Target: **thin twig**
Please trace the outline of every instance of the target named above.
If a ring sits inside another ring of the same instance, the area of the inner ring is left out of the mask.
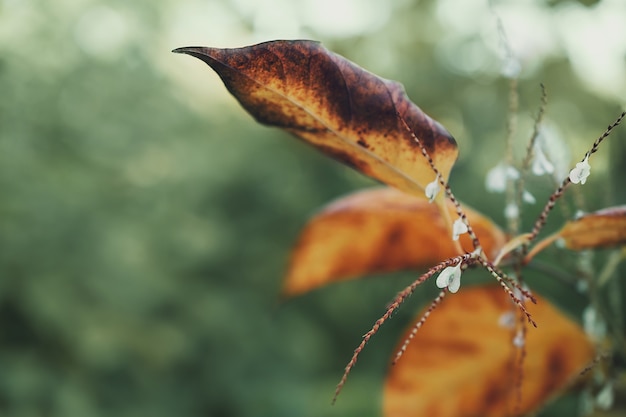
[[[454,205],[456,212],[468,229],[468,234],[471,238],[474,249],[480,248],[480,243],[471,225],[458,200],[457,200],[448,184],[439,170],[423,144],[417,137],[400,113],[397,111],[397,116],[411,137],[419,146],[423,156],[425,157],[436,176],[439,183],[444,189],[447,196]]]
[[[538,138],[541,125],[547,104],[547,92],[545,87],[543,83],[540,84],[541,92],[541,104],[534,122],[533,131],[527,147],[525,156],[522,162],[521,169],[521,174],[524,175],[528,171],[529,167],[534,155],[534,147]]]
[[[535,239],[545,225],[549,214],[554,207],[556,203],[570,184],[571,182],[569,176],[568,176],[551,196],[535,223],[530,236],[529,242]],[[583,161],[598,150],[599,146],[622,121],[626,115],[626,112],[622,112],[614,122],[608,126],[604,133],[595,141],[592,147],[585,155],[581,161]]]
[[[477,257],[478,261],[483,265],[498,282],[509,296],[522,312],[526,315],[528,322],[532,324],[535,328],[537,325],[526,308],[522,300],[520,300],[506,284],[505,280],[502,278],[501,274],[504,274],[500,271],[496,271],[495,267],[489,262],[481,257]]]
[[[505,152],[505,158],[507,166],[514,167],[515,165],[513,149],[514,137],[517,127],[517,116],[519,101],[517,78],[511,78],[509,82],[509,98],[508,109],[506,145]],[[506,186],[506,207],[513,205],[519,208],[521,204],[516,197],[516,190],[515,181],[512,177],[507,177]],[[519,214],[515,216],[507,216],[507,229],[511,235],[516,235],[519,228]]]
[[[524,374],[524,365],[527,354],[526,345],[525,343],[520,347],[518,347],[519,357],[517,362],[516,377],[516,399],[514,409],[514,415],[521,415],[522,393],[522,389]],[[519,329],[516,329],[516,332],[521,329],[522,335],[523,340],[526,341],[527,332],[528,330],[524,319],[524,315],[520,314]]]
[[[420,320],[416,322],[407,338],[404,341],[401,347],[396,354],[392,364],[395,365],[405,352],[408,346],[418,331],[423,325],[426,321],[430,315],[441,302],[446,294],[446,289],[444,288],[432,302],[428,309],[424,313],[420,319]]]
[[[364,336],[359,346],[355,349],[353,354],[345,369],[341,379],[337,386],[332,401],[333,405],[336,400],[347,380],[348,375],[356,363],[359,355],[369,340],[377,333],[379,329],[384,323],[414,291],[416,287],[424,282],[429,278],[446,267],[451,266],[468,259],[472,256],[470,253],[456,257],[450,258],[431,268],[403,290],[398,293],[392,302],[388,305],[385,313],[375,322],[373,326]]]

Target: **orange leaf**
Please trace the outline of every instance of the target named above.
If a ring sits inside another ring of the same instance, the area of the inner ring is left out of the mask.
[[[613,207],[587,214],[575,220],[567,222],[558,235],[564,242],[566,247],[573,250],[589,249],[614,246],[626,243],[626,206],[620,206],[618,207]]]
[[[287,296],[297,295],[329,283],[372,273],[429,267],[449,257],[456,255],[457,251],[444,219],[435,205],[429,203],[425,197],[415,197],[391,188],[374,188],[348,195],[328,205],[306,225],[293,252],[282,293]],[[493,258],[506,241],[504,233],[492,222],[478,213],[466,207],[465,211],[489,258]],[[471,251],[473,246],[467,235],[462,235],[460,241],[464,249]],[[448,207],[452,214],[454,210],[451,203]]]
[[[515,310],[508,295],[498,286],[468,288],[446,298],[416,335],[401,359],[390,370],[385,384],[383,415],[397,417],[427,416],[432,417],[498,417],[511,415],[516,403],[517,390],[514,358],[516,352],[512,342],[514,330],[502,324],[503,315]],[[519,411],[522,415],[537,409],[549,399],[562,390],[591,362],[594,356],[594,348],[580,327],[561,313],[545,299],[537,296],[537,304],[527,306],[537,323],[539,328],[528,328],[525,344],[526,348]]]
[[[313,41],[273,41],[243,48],[225,49],[202,47],[178,48],[172,52],[184,53],[197,57],[213,68],[240,103],[258,122],[283,128],[299,137],[325,153],[371,177],[410,193],[422,195],[424,187],[434,179],[435,175],[414,139],[409,134],[398,118],[399,113],[423,145],[446,180],[458,154],[455,140],[443,127],[429,117],[407,98],[402,85],[378,77]]]

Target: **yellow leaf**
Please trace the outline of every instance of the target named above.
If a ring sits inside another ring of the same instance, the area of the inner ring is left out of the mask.
[[[178,48],[173,52],[189,54],[202,60],[214,69],[222,79],[227,88],[258,122],[282,128],[294,134],[319,150],[367,175],[412,194],[422,194],[426,185],[436,177],[417,144],[399,118],[399,114],[423,145],[446,181],[458,154],[456,141],[443,127],[424,113],[408,99],[401,84],[380,78],[312,41],[274,41],[242,48],[224,49],[201,47]],[[443,198],[440,193],[438,205]]]
[[[620,206],[618,207],[613,207],[587,214],[575,220],[567,222],[558,235],[564,242],[566,247],[573,250],[591,249],[621,245],[626,243],[626,206]]]
[[[537,304],[527,306],[539,328],[528,328],[525,341],[526,355],[524,362],[521,388],[516,386],[516,349],[513,345],[514,330],[507,325],[506,315],[516,311],[508,295],[498,286],[468,288],[446,298],[415,336],[401,359],[389,370],[384,389],[384,417],[503,417],[513,414],[518,393],[522,396],[517,408],[521,415],[536,410],[566,387],[594,359],[594,347],[580,327],[560,312],[545,299],[537,296]]]
[[[458,253],[450,232],[437,206],[430,204],[425,197],[415,197],[391,188],[374,188],[352,194],[337,200],[328,205],[307,224],[301,234],[292,254],[288,271],[283,288],[283,296],[294,296],[326,284],[368,274],[409,269],[426,268]],[[504,233],[488,219],[465,206],[465,211],[488,257],[493,258],[506,241]],[[459,240],[463,248],[468,251],[474,250],[468,235],[462,235]],[[453,213],[454,207],[449,203],[448,208]]]

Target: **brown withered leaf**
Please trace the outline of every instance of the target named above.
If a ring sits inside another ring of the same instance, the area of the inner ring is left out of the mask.
[[[446,180],[458,154],[456,141],[441,125],[429,117],[408,99],[401,84],[378,77],[342,57],[327,50],[318,42],[299,40],[267,42],[243,48],[223,49],[204,47],[177,48],[173,52],[189,54],[200,59],[213,68],[240,103],[258,122],[282,128],[294,134],[323,152],[371,177],[409,193],[422,194],[425,186],[434,179],[435,175],[417,145],[398,118],[399,113],[423,144]],[[442,204],[443,192],[437,203]]]
[[[626,206],[619,206],[605,209],[587,214],[575,220],[567,222],[558,234],[567,248],[574,250],[592,249],[622,245],[626,243]]]
[[[302,231],[291,257],[288,272],[283,287],[283,296],[298,295],[326,284],[367,274],[429,267],[447,258],[458,254],[444,219],[435,205],[429,203],[424,196],[412,196],[389,187],[381,187],[357,192],[332,202],[311,219]],[[465,206],[464,209],[475,232],[479,238],[488,257],[492,259],[507,240],[504,233],[493,222]],[[472,245],[467,235],[462,235],[459,240],[465,250],[472,251]],[[448,208],[452,214],[455,210],[450,202]]]
[[[414,337],[403,356],[390,370],[385,383],[382,415],[390,417],[475,417],[501,417],[513,415],[517,395],[522,394],[518,406],[519,415],[524,415],[541,407],[548,400],[566,388],[594,358],[594,347],[580,327],[560,312],[542,297],[537,297],[537,304],[527,306],[539,327],[528,329],[525,342],[526,351],[520,388],[517,384],[516,370],[520,363],[513,345],[514,329],[508,323],[507,315],[518,312],[500,286],[486,286],[462,289],[459,293],[448,296]]]

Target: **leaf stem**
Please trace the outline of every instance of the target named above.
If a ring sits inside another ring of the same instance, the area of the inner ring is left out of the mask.
[[[521,209],[525,178],[528,173],[529,168],[534,155],[534,149],[540,133],[540,129],[547,104],[547,92],[543,83],[540,84],[541,92],[541,102],[534,124],[532,134],[527,146],[525,156],[520,167],[520,173],[519,178],[516,183],[515,198],[515,202]],[[520,219],[518,218],[515,223],[515,228],[509,231],[514,235],[517,235],[519,231],[519,227]]]

